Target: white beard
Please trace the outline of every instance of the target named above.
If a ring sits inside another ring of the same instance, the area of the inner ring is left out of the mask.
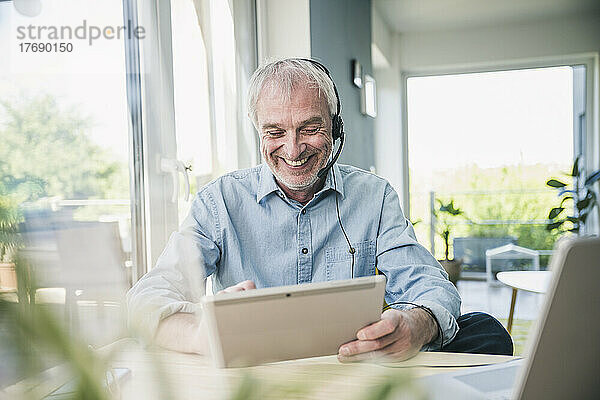
[[[281,176],[275,172],[273,171],[272,171],[274,175],[280,183],[287,187],[287,188],[291,190],[298,191],[307,189],[311,187],[318,181],[318,176],[316,172],[307,183],[295,183],[289,182]]]

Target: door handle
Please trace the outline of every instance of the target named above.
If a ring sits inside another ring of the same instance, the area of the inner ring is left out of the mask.
[[[190,185],[188,171],[191,171],[192,167],[191,166],[185,166],[183,162],[179,160],[175,159],[168,159],[162,158],[160,163],[160,167],[162,172],[171,174],[173,184],[171,202],[177,203],[179,195],[179,173],[183,174],[184,179],[185,191],[185,196],[184,200],[189,202],[190,192]]]

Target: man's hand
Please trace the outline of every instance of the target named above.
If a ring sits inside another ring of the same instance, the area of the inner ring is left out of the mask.
[[[195,314],[189,313],[176,313],[166,318],[160,322],[154,339],[155,343],[164,348],[180,352],[188,353],[207,354],[208,350],[208,341],[204,334],[205,330],[204,326],[205,322],[204,318],[199,319]]]
[[[162,347],[176,351],[188,353],[208,354],[208,343],[206,335],[205,322],[205,318],[198,319],[196,315],[188,313],[176,313],[166,318],[160,322],[154,339],[155,343]],[[217,293],[229,293],[253,289],[257,288],[253,282],[248,280],[227,288]]]
[[[239,283],[233,286],[228,287],[218,292],[217,291],[217,295],[224,293],[230,293],[248,290],[255,289],[256,289],[255,283],[253,281],[247,280]]]
[[[417,354],[422,346],[437,338],[437,327],[434,321],[426,311],[416,308],[405,311],[390,309],[383,313],[380,321],[363,328],[357,332],[357,340],[345,344],[340,347],[337,359],[342,362],[361,361],[361,360],[388,357],[398,361],[410,358]]]

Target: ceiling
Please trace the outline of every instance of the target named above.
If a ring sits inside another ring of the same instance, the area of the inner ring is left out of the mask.
[[[444,30],[464,29],[539,21],[593,13],[600,13],[600,0],[373,0],[375,6],[380,15],[387,23],[390,28],[399,33]]]

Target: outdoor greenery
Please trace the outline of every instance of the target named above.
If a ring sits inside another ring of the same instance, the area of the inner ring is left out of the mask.
[[[0,144],[0,262],[9,261],[19,242],[19,235],[12,235],[18,231],[18,225],[23,219],[21,207],[26,201],[30,203],[49,197],[68,199],[106,198],[116,193],[127,193],[128,189],[127,169],[116,161],[103,149],[92,142],[87,133],[92,122],[75,109],[62,109],[56,99],[49,95],[39,95],[32,97],[0,100],[0,136],[3,140]],[[44,207],[44,201],[37,205]]]
[[[551,209],[548,215],[549,222],[546,226],[546,230],[551,231],[556,230],[560,233],[569,232],[578,234],[585,223],[589,215],[597,205],[597,196],[593,189],[593,185],[600,179],[600,170],[594,171],[587,175],[581,167],[580,157],[576,157],[570,174],[564,174],[569,176],[573,182],[571,186],[557,179],[549,179],[546,183],[546,185],[558,191],[558,196],[561,200],[559,206]],[[573,211],[572,215],[564,217],[563,213],[569,209]]]
[[[453,237],[504,237],[508,236],[517,237],[517,245],[538,250],[551,250],[559,234],[546,230],[547,211],[556,201],[555,194],[548,190],[544,183],[546,177],[554,175],[565,169],[565,165],[549,164],[537,164],[535,165],[517,165],[492,168],[480,168],[475,165],[469,165],[460,169],[440,172],[430,177],[420,176],[411,171],[411,182],[431,182],[435,190],[435,197],[445,203],[452,199],[455,206],[469,216],[469,220],[456,221],[452,229]],[[419,193],[419,189],[415,184],[411,184],[411,218],[420,218],[427,222],[415,228],[419,240],[427,246],[429,237],[429,193]],[[436,258],[443,258],[444,243],[441,237],[436,243]],[[541,265],[547,265],[548,255],[540,257]]]
[[[460,216],[464,216],[464,212],[454,206],[454,200],[450,200],[446,205],[441,200],[437,199],[439,206],[435,212],[436,219],[436,223],[439,227],[438,233],[442,238],[444,242],[444,260],[449,260],[450,236],[454,221]]]
[[[123,169],[104,149],[92,142],[87,132],[92,122],[76,109],[66,109],[60,106],[55,98],[50,95],[40,95],[21,99],[0,100],[0,134],[2,141],[0,148],[0,177],[11,176],[18,180],[29,179],[40,184],[40,190],[35,193],[36,197],[53,196],[69,199],[104,198],[115,192],[122,193],[128,186],[127,175],[123,175]]]
[[[17,208],[18,204],[14,196],[9,196],[6,189],[4,182],[0,182],[0,262],[9,262],[12,258],[12,256],[17,247],[19,242],[17,234],[18,230],[18,225],[20,218]]]

